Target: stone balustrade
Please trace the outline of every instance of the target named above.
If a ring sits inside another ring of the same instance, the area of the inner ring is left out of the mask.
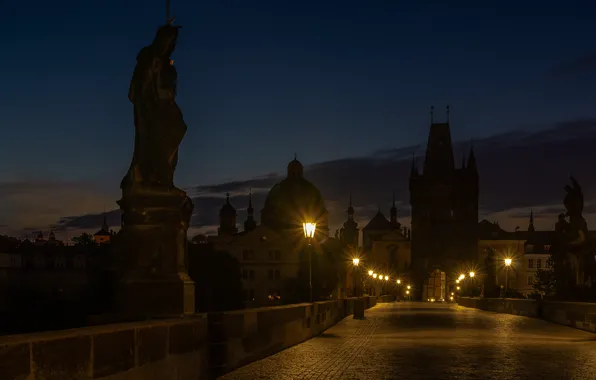
[[[154,380],[211,379],[243,365],[275,353],[319,334],[353,312],[354,298],[329,301],[196,315],[184,318],[115,324],[59,331],[7,336],[0,337],[0,379],[55,380],[101,379],[110,380]],[[376,305],[376,297],[363,297],[367,309]]]
[[[596,303],[569,302],[551,301],[539,301],[523,299],[493,298],[476,298],[460,297],[458,301],[458,305],[489,311],[541,318],[548,321],[567,326],[591,332],[596,332]]]

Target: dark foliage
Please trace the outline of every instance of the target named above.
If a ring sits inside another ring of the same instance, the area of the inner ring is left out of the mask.
[[[240,266],[238,260],[226,252],[216,251],[211,243],[204,242],[199,244],[188,243],[189,271],[189,275],[196,283],[195,292],[196,308],[197,312],[207,312],[236,310],[244,308]]]
[[[315,248],[311,251],[312,257],[312,275],[313,301],[317,301],[330,299],[336,289],[339,279],[339,273],[338,258],[341,252],[335,246],[329,245],[323,245]],[[286,281],[283,295],[283,303],[288,304],[304,302],[309,302],[309,254],[308,249],[313,249],[307,247],[301,254],[301,262],[297,278]]]

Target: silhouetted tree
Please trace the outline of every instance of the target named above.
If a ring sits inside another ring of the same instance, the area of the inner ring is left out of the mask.
[[[195,299],[197,312],[225,311],[242,309],[244,308],[240,266],[238,260],[226,252],[216,251],[212,244],[207,242],[202,242],[199,244],[188,243],[189,274],[195,283]]]
[[[546,263],[546,267],[538,269],[535,275],[533,284],[533,288],[535,292],[539,294],[542,299],[547,296],[555,292],[556,288],[556,281],[555,272],[553,268],[553,261],[550,256]]]
[[[74,237],[70,240],[76,245],[87,247],[94,247],[98,245],[92,235],[87,233],[82,233],[80,236]]]

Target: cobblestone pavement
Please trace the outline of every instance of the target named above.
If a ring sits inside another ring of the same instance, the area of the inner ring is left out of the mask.
[[[245,379],[423,379],[483,379],[596,380],[596,335],[536,319],[481,311],[452,305],[401,302],[381,305],[366,311],[366,320],[345,319],[319,336],[264,359],[250,364],[224,376],[220,380]]]

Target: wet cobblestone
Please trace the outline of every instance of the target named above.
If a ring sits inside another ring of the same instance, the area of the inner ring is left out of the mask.
[[[250,364],[220,378],[224,380],[263,379],[269,380],[286,379],[452,379],[489,379],[596,380],[596,335],[535,319],[511,315],[486,312],[448,304],[405,303],[381,304],[366,312],[366,320],[354,320],[350,316],[319,336],[264,359]]]

